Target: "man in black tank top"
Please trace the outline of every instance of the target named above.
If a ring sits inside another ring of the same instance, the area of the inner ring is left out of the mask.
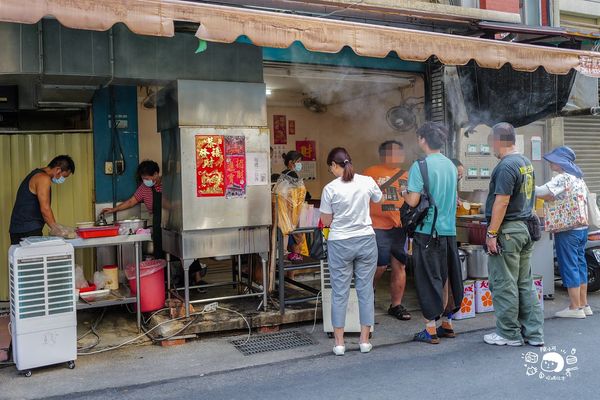
[[[32,236],[41,236],[44,224],[48,224],[51,229],[56,223],[51,207],[51,183],[60,184],[75,171],[75,165],[71,157],[67,155],[61,155],[56,157],[45,168],[38,168],[29,173],[22,182],[17,192],[16,198],[11,217],[9,232],[11,239],[11,244],[19,244],[21,239]]]

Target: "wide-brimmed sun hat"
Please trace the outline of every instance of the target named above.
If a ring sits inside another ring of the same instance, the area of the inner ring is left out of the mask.
[[[562,170],[566,172],[579,178],[583,178],[583,173],[581,169],[575,164],[576,155],[572,149],[566,146],[560,146],[551,151],[551,152],[544,155],[543,158],[547,161],[560,166]]]

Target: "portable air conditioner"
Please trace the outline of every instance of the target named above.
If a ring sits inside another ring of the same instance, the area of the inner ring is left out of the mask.
[[[13,358],[18,370],[26,376],[31,376],[31,369],[33,368],[66,362],[69,368],[74,368],[77,355],[76,308],[74,292],[75,284],[74,259],[74,248],[60,238],[44,237],[33,237],[22,240],[21,245],[10,246],[9,253],[10,305]]]
[[[333,333],[333,328],[331,316],[332,290],[330,280],[330,274],[327,262],[325,260],[321,260],[320,264],[321,272],[321,286],[323,321],[324,332],[325,332],[331,337]],[[359,308],[358,299],[353,277],[352,279],[347,308],[344,332],[360,332],[361,328],[359,317]],[[371,332],[373,332],[373,325],[371,328]]]

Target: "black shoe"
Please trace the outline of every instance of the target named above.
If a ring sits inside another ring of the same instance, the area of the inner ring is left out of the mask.
[[[394,307],[390,305],[389,309],[388,310],[388,314],[395,317],[400,320],[407,321],[411,319],[411,315],[405,307],[400,304],[401,305],[394,306]]]
[[[456,334],[454,330],[452,329],[448,329],[441,326],[437,328],[437,336],[441,338],[456,338]]]

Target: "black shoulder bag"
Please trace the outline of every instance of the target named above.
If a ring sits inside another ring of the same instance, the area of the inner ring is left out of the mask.
[[[433,236],[437,219],[437,208],[434,200],[429,191],[429,185],[427,164],[425,159],[419,159],[418,162],[419,169],[423,179],[424,185],[419,202],[416,207],[411,207],[405,202],[400,210],[401,214],[402,227],[407,231],[407,235],[412,238],[417,228],[423,226],[424,221],[428,214],[430,208],[433,207],[434,211],[434,216],[432,225],[431,236]]]

